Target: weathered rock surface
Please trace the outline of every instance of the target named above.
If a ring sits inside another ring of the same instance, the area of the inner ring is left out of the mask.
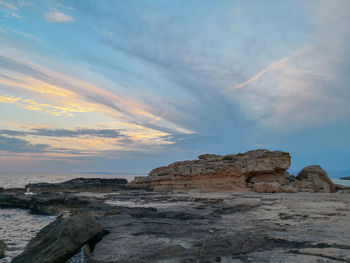
[[[119,190],[124,189],[126,184],[128,183],[126,179],[121,179],[117,178],[113,179],[95,178],[77,178],[60,183],[43,183],[27,184],[25,187],[35,191],[42,190],[52,190],[57,189],[62,190],[67,189],[72,190],[76,189],[77,190],[81,190],[94,188],[97,189],[102,188],[115,189]]]
[[[204,191],[214,191],[251,190],[254,183],[265,182],[277,182],[281,184],[285,184],[286,180],[283,174],[289,167],[291,162],[289,153],[279,151],[257,150],[253,150],[245,153],[234,154],[223,156],[208,154],[199,156],[199,160],[176,162],[165,167],[157,168],[151,171],[147,177],[139,177],[130,185],[137,186],[150,186],[157,190],[179,190],[198,189]]]
[[[257,182],[259,183],[255,183],[253,187],[255,192],[264,193],[277,193],[281,191],[281,185],[277,182]]]
[[[136,190],[122,190],[117,193],[104,194],[98,193],[74,193],[60,194],[54,193],[34,196],[25,201],[39,203],[44,211],[58,211],[54,209],[44,209],[45,206],[51,207],[50,201],[44,202],[38,200],[50,200],[47,195],[58,201],[61,197],[63,206],[65,200],[74,200],[74,205],[69,201],[66,207],[60,207],[60,211],[66,210],[66,213],[94,213],[102,228],[108,232],[96,245],[91,247],[90,263],[113,263],[117,262],[140,263],[153,262],[157,263],[172,262],[258,262],[262,263],[273,262],[347,262],[350,255],[350,195],[346,193],[341,194],[321,193],[300,193],[288,194],[284,193],[264,194],[249,192],[216,193],[184,192],[171,193]],[[68,225],[78,230],[82,223]],[[23,205],[18,201],[13,201],[11,205]],[[11,198],[22,199],[14,193]],[[67,233],[76,231],[69,227]],[[61,237],[54,231],[56,237]]]
[[[25,251],[15,258],[11,263],[45,263],[43,262],[52,263],[57,263],[64,262],[74,256],[81,247],[98,236],[102,231],[101,225],[99,223],[95,218],[88,214],[69,216],[68,218],[60,218],[55,221],[41,230],[34,239],[31,240]]]
[[[0,241],[0,258],[3,258],[5,255],[5,251],[7,247],[7,246],[1,239]]]
[[[262,194],[251,192],[219,193],[197,193],[193,192],[170,194],[161,192],[134,193],[111,195],[108,199],[108,203],[117,207],[121,205],[128,206],[133,210],[126,211],[119,214],[109,214],[99,219],[103,227],[111,233],[105,237],[95,246],[90,262],[99,263],[126,262],[131,263],[162,262],[258,262],[262,263],[281,262],[347,262],[350,255],[350,201],[348,194],[336,195],[332,194],[304,193],[290,194],[287,199],[285,194]],[[142,207],[149,207],[157,210],[144,210],[141,215],[135,212]]]
[[[318,165],[312,165],[304,168],[299,172],[296,178],[297,179],[309,185],[307,187],[317,192],[333,193],[337,190],[334,184],[329,178],[326,172]]]
[[[22,193],[8,193],[0,194],[0,208],[16,208],[27,209],[34,213],[39,214],[58,215],[68,210],[70,211],[83,209],[86,210],[90,208],[92,210],[96,208],[95,200],[93,198],[83,197],[78,197],[72,194],[66,193],[45,193],[39,194],[32,196],[27,196]]]

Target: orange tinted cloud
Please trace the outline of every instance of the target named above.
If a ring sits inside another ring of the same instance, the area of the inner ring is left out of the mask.
[[[18,98],[11,96],[6,96],[0,95],[0,103],[15,103],[21,99],[19,98]]]
[[[261,71],[257,74],[251,78],[246,81],[229,88],[224,91],[225,92],[242,88],[246,86],[255,82],[256,81],[266,73],[270,71],[279,69],[282,66],[288,61],[288,58],[286,57],[273,63],[268,66]]]

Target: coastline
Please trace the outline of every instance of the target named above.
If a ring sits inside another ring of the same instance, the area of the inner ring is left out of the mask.
[[[156,192],[143,189],[120,189],[112,192],[110,188],[69,189],[69,187],[62,192],[51,189],[40,190],[36,195],[29,197],[18,191],[6,190],[0,194],[0,206],[26,208],[35,213],[69,217],[76,215],[93,215],[107,234],[96,244],[90,254],[90,262],[120,262],[162,262],[167,259],[177,263],[183,260],[209,259],[213,262],[228,262],[233,259],[239,262],[246,262],[250,259],[262,262],[277,262],[273,260],[300,262],[311,259],[331,259],[346,262],[350,257],[348,242],[350,238],[350,221],[350,193],[333,194],[327,193],[276,193],[268,194],[252,192],[214,192],[208,193],[196,191],[183,192]],[[320,247],[326,247],[320,251]],[[77,255],[83,252],[79,250]]]
[[[135,177],[134,181],[129,182],[124,178],[75,178],[67,181],[54,183],[29,183],[23,188],[0,189],[0,208],[16,208],[25,209],[34,214],[55,216],[56,220],[40,230],[34,238],[30,240],[24,251],[13,259],[12,263],[67,262],[111,263],[118,262],[144,263],[153,262],[301,262],[332,260],[336,262],[349,262],[350,255],[350,187],[334,184],[320,165],[311,165],[304,168],[295,176],[287,172],[291,162],[290,153],[259,149],[242,153],[222,156],[211,154],[200,155],[197,160],[183,161],[154,169],[145,177]]]

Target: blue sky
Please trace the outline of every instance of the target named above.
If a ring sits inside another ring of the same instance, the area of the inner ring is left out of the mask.
[[[131,1],[56,1],[0,0],[0,165],[5,172],[49,172],[110,171],[147,173],[152,168],[178,160],[192,159],[203,153],[228,154],[259,148],[289,151],[292,155],[292,169],[298,170],[309,164],[319,164],[327,169],[338,170],[349,169],[350,157],[350,77],[349,73],[350,63],[350,2],[346,0],[278,1],[215,1],[211,0],[175,1]]]

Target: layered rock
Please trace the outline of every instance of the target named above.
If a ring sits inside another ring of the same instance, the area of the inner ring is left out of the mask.
[[[291,161],[289,153],[278,151],[272,151],[260,149],[237,154],[232,154],[224,156],[208,154],[200,155],[198,160],[176,162],[165,167],[157,168],[151,171],[147,177],[137,177],[131,185],[134,186],[151,187],[157,190],[183,190],[196,189],[204,191],[226,191],[239,190],[241,191],[253,189],[254,183],[267,182],[271,183],[276,182],[282,185],[286,184],[286,180],[283,173],[289,168]]]
[[[281,185],[277,182],[257,182],[259,183],[255,183],[253,186],[255,192],[264,193],[276,193],[281,192]]]
[[[334,193],[336,190],[336,188],[334,184],[329,178],[326,172],[318,165],[311,165],[302,169],[298,174],[296,178],[296,179],[300,181],[295,184],[299,188],[309,188],[316,192]]]
[[[15,258],[11,263],[27,263],[29,262],[34,263],[51,262],[53,263],[64,262],[69,259],[84,245],[90,242],[100,234],[102,234],[102,228],[98,221],[93,217],[87,214],[83,214],[81,215],[77,215],[66,218],[60,218],[55,221],[41,230],[34,239],[33,238],[27,246],[25,251]]]

